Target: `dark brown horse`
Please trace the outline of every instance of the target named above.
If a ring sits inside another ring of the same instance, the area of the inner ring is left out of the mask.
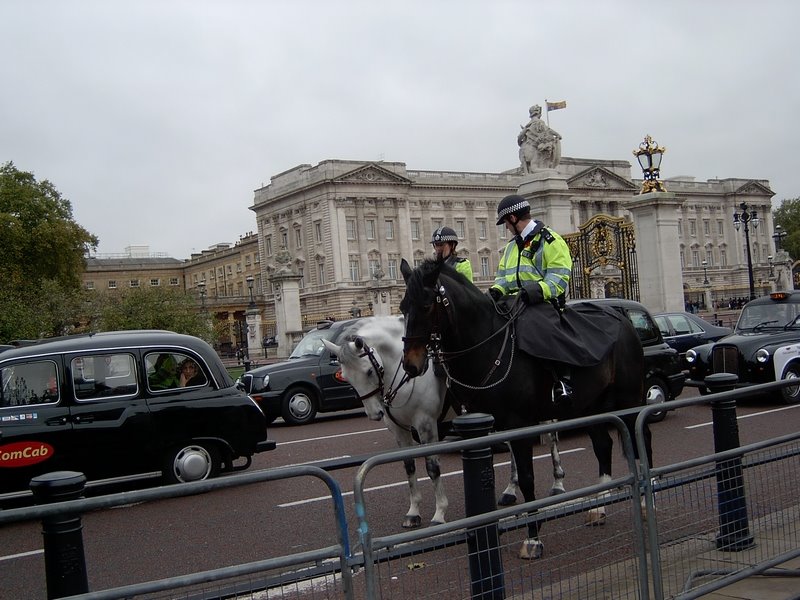
[[[493,415],[498,431],[534,425],[552,418],[572,418],[643,406],[643,350],[636,331],[628,320],[611,309],[600,307],[597,319],[607,319],[606,328],[616,329],[614,342],[609,352],[594,366],[573,368],[571,379],[574,395],[569,414],[556,414],[551,396],[553,381],[552,366],[516,348],[510,333],[515,322],[499,314],[493,301],[449,266],[430,259],[413,270],[404,259],[400,266],[406,283],[406,293],[400,305],[406,321],[403,360],[405,371],[412,377],[419,376],[428,366],[428,347],[439,353],[458,398],[470,412],[481,412]],[[518,470],[520,488],[527,503],[535,499],[532,453],[534,440],[529,438],[510,442]],[[606,426],[593,426],[589,430],[602,481],[610,481],[613,442]],[[522,558],[540,558],[544,547],[538,537],[538,523],[534,521],[528,527],[528,536],[520,552]],[[635,414],[623,418],[632,436],[634,432]],[[646,429],[646,447],[650,456],[650,434]]]

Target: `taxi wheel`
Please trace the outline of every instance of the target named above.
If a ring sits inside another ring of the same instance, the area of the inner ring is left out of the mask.
[[[800,385],[796,386],[783,387],[780,391],[781,398],[784,404],[794,404],[800,402]],[[788,367],[783,376],[783,379],[800,379],[800,365],[793,364]]]
[[[282,418],[288,423],[294,425],[299,425],[309,423],[313,421],[317,412],[317,401],[314,393],[308,389],[301,386],[291,386],[284,395],[282,401]]]
[[[213,444],[204,444],[192,443],[175,447],[166,454],[163,471],[163,477],[166,483],[181,483],[204,480],[215,476],[219,473],[221,466],[221,459],[219,451]]]
[[[657,377],[649,377],[645,382],[644,388],[645,390],[645,399],[647,405],[660,404],[668,400],[666,388],[661,379]],[[650,423],[663,421],[666,416],[666,410],[650,414],[648,421]]]

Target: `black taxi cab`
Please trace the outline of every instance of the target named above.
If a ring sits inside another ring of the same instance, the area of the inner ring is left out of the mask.
[[[689,367],[687,385],[697,387],[703,395],[710,392],[704,381],[707,376],[716,373],[730,373],[738,376],[737,387],[744,387],[787,379],[800,379],[800,291],[778,291],[751,301],[744,306],[732,334],[714,343],[701,345],[687,351],[685,359]],[[770,392],[777,400],[787,404],[800,403],[800,385],[784,387]]]
[[[248,468],[253,454],[276,447],[267,437],[266,418],[254,401],[236,387],[214,350],[204,340],[166,331],[118,331],[23,342],[0,349],[0,494],[26,490],[31,478],[47,472],[65,470],[83,472],[90,481],[159,472],[167,484],[206,479],[222,472]]]

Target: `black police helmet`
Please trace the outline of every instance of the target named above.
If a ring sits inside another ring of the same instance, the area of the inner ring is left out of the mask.
[[[443,226],[436,229],[432,234],[431,243],[447,242],[458,243],[458,238],[456,232],[450,227]]]
[[[520,218],[530,213],[530,204],[526,199],[518,195],[510,195],[503,198],[498,205],[497,210],[497,225],[501,225],[508,215],[514,214]]]

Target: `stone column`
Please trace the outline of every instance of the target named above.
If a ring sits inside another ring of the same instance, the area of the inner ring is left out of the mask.
[[[299,284],[301,277],[287,268],[278,271],[269,278],[274,287],[276,325],[277,357],[288,357],[297,342],[303,335],[302,322],[300,309]]]
[[[685,307],[683,295],[682,274],[679,254],[678,215],[677,211],[683,201],[676,198],[676,194],[669,192],[651,192],[639,195],[625,202],[625,207],[631,212],[636,238],[640,295],[640,301],[653,312],[683,311]]]
[[[572,221],[572,193],[569,189],[566,177],[554,169],[543,169],[535,172],[528,176],[519,187],[517,193],[527,199],[531,206],[531,214],[534,219],[542,221],[547,226],[562,235],[574,232],[577,228]]]
[[[257,357],[261,353],[262,327],[262,320],[260,312],[256,306],[250,306],[246,311],[246,322],[248,326],[247,341],[248,355],[251,360]]]

